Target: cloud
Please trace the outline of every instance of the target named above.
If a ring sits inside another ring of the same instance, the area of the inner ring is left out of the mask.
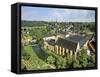
[[[58,11],[54,11],[52,14],[53,17],[58,18],[62,18],[62,13],[61,13]]]
[[[59,21],[63,20],[63,13],[62,15],[61,10],[57,9],[56,9],[52,11],[51,17],[56,21],[56,19]]]
[[[94,14],[95,11],[90,10],[86,10],[72,9],[64,9],[64,13],[65,11],[64,15],[68,18],[65,18],[66,20],[71,21],[77,21],[86,22],[91,21],[95,21],[95,12]]]
[[[87,10],[75,9],[66,9],[52,8],[47,8],[33,7],[23,7],[22,10],[22,19],[25,20],[37,20],[52,21],[56,21],[56,19],[59,21],[67,21],[65,22],[70,21],[83,22],[88,21],[86,22],[91,21],[95,21],[95,11],[91,10]]]

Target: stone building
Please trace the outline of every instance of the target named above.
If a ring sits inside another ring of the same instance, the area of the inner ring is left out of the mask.
[[[67,55],[72,56],[73,54],[76,58],[77,53],[81,47],[86,46],[87,42],[88,41],[84,38],[86,37],[75,35],[74,36],[70,36],[66,38],[56,37],[58,38],[46,40],[44,42],[44,48],[45,48],[55,53],[64,57],[65,56],[69,56]]]

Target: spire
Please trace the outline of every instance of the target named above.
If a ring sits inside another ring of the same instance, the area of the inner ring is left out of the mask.
[[[57,26],[57,19],[56,17],[55,26]]]
[[[57,22],[57,17],[56,19],[56,24]]]

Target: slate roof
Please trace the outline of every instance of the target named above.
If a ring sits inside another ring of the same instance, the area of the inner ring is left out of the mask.
[[[86,37],[79,35],[75,35],[71,36],[65,39],[70,40],[77,43],[79,42],[79,45],[82,47],[85,43],[87,41]]]
[[[56,42],[55,41],[54,39],[48,40],[48,42],[47,40],[48,44],[55,46],[53,45],[57,45],[70,50],[75,51],[76,51],[77,46],[78,42],[81,47],[82,47],[86,41],[87,41],[85,37],[77,35],[73,35],[73,36],[68,37],[64,39],[65,38],[58,38]]]
[[[77,45],[77,43],[70,40],[65,39],[61,38],[58,38],[57,43],[56,41],[56,45],[60,46],[67,49],[74,51],[76,51]]]

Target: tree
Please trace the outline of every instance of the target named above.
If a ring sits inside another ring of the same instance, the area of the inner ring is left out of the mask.
[[[74,60],[73,63],[73,68],[77,68],[81,67],[80,62],[79,64],[79,60]]]
[[[48,25],[46,28],[49,33],[51,30],[51,29]]]
[[[61,58],[57,58],[56,61],[55,65],[57,69],[58,67],[58,69],[61,68],[66,68],[66,59]]]
[[[83,67],[87,67],[88,63],[88,57],[87,53],[85,49],[81,49],[79,53],[81,54],[78,55],[78,59],[79,61],[81,66]]]
[[[48,56],[47,61],[48,64],[54,64],[55,60],[56,59],[52,56]]]
[[[92,55],[90,58],[91,61],[94,65],[95,63],[95,55]]]

